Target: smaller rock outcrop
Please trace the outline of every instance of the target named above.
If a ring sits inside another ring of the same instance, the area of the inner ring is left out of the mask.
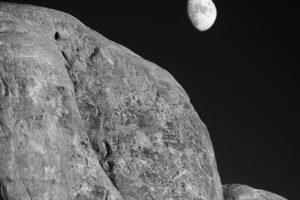
[[[276,194],[266,191],[258,189],[255,189],[251,187],[244,185],[236,184],[232,184],[230,185],[223,185],[223,190],[224,200],[287,200],[287,199]]]

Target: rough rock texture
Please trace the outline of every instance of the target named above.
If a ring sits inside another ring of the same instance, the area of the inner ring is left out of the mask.
[[[280,196],[273,193],[262,190],[252,188],[248,186],[244,185],[237,184],[233,184],[231,185],[224,185],[223,188],[224,200],[288,200],[285,198]]]
[[[88,28],[72,16],[55,10],[25,5],[6,4],[2,3],[0,7],[0,199],[23,200],[68,200],[118,200],[223,200],[223,194],[212,145],[207,130],[190,103],[187,94],[168,72],[133,53],[120,45],[116,44]]]

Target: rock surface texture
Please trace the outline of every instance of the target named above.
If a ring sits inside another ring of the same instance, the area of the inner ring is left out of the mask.
[[[231,184],[233,185],[225,185],[223,186],[224,200],[288,200],[285,198],[280,196],[273,193],[262,190],[256,189],[253,188],[245,185],[235,184]]]
[[[90,29],[70,15],[54,10],[32,6],[0,3],[0,199],[9,200],[146,200],[223,200],[223,194],[212,145],[206,128],[193,108],[186,93],[168,72]]]

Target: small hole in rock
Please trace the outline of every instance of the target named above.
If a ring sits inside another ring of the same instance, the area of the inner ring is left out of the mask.
[[[97,47],[95,48],[94,49],[94,50],[92,54],[90,56],[90,60],[91,60],[98,54],[99,50],[99,48]]]
[[[88,145],[86,145],[88,144],[83,141],[82,140],[80,144],[85,148],[87,148]]]
[[[55,32],[54,37],[55,40],[58,40],[60,38],[60,34],[57,32]]]
[[[108,161],[110,162],[107,162],[108,167],[108,171],[110,174],[113,170],[115,163],[113,161]]]

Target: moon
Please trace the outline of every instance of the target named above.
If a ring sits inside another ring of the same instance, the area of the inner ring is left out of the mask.
[[[195,28],[201,31],[205,31],[212,27],[216,19],[217,15],[217,10],[215,5],[212,0],[188,0],[188,15],[191,21]]]

